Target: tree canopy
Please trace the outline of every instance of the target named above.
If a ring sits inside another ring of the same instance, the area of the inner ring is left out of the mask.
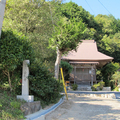
[[[11,91],[12,91],[11,80],[11,76],[10,72],[12,72],[13,74],[13,72],[18,66],[22,64],[23,60],[28,59],[32,61],[33,61],[34,57],[33,50],[30,44],[27,40],[25,36],[24,37],[21,33],[17,33],[15,30],[14,32],[10,30],[6,31],[2,31],[2,33],[0,41],[0,61],[1,67],[3,74],[7,76],[8,78]]]
[[[32,1],[26,0],[21,2],[20,0],[9,0],[7,3],[5,13],[3,25],[3,29],[6,30],[10,28],[14,31],[14,30],[18,31],[18,34],[20,32],[29,39],[29,41],[34,49],[35,53],[35,58],[36,60],[44,62],[44,65],[48,66],[51,68],[49,69],[52,73],[54,70],[54,64],[56,57],[57,54],[61,52],[63,54],[69,51],[69,50],[76,49],[77,45],[80,41],[80,40],[85,39],[83,40],[89,39],[89,40],[93,39],[97,41],[98,49],[101,52],[112,57],[114,57],[114,62],[120,62],[119,55],[120,47],[119,43],[120,39],[119,35],[120,33],[120,19],[115,19],[115,17],[111,15],[102,15],[100,14],[95,17],[83,8],[72,2],[66,3],[62,3],[61,1],[57,1],[51,0],[53,1],[36,0]],[[56,54],[56,47],[58,47],[58,51]]]

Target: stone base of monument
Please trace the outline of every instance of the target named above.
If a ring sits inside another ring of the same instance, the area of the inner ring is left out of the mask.
[[[29,102],[22,105],[21,104],[21,109],[26,117],[27,114],[28,115],[32,114],[41,110],[42,109],[40,101],[36,101],[32,102]]]
[[[17,99],[25,100],[27,102],[33,102],[34,100],[34,96],[32,95],[17,95]]]

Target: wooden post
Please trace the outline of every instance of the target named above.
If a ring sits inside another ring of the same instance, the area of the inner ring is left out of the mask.
[[[94,70],[92,65],[91,70],[91,86],[93,86],[93,70]]]
[[[95,74],[95,80],[97,83],[96,76],[96,65],[94,65],[95,69],[94,68],[95,72],[94,71]]]
[[[75,85],[75,81],[76,69],[76,65],[74,68],[74,83]]]

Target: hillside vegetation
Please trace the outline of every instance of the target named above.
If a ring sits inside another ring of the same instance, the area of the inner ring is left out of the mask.
[[[12,94],[6,89],[6,90],[2,87],[0,87],[0,120],[9,120],[7,119],[12,120],[19,120],[17,119],[21,120],[19,119],[24,119],[24,117],[23,113],[20,109],[20,106],[24,103],[26,102],[24,101],[18,100],[16,99],[16,95]]]

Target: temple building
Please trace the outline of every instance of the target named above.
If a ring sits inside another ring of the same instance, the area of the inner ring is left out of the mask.
[[[92,87],[93,83],[96,83],[97,82],[96,77],[96,68],[101,67],[110,62],[113,60],[113,57],[108,56],[98,51],[96,42],[94,41],[96,40],[82,40],[81,44],[80,42],[77,48],[77,51],[73,50],[68,53],[68,54],[63,56],[62,59],[63,60],[68,62],[73,66],[73,70],[70,75],[70,81],[73,81],[75,83],[86,83],[84,82],[91,84]]]

